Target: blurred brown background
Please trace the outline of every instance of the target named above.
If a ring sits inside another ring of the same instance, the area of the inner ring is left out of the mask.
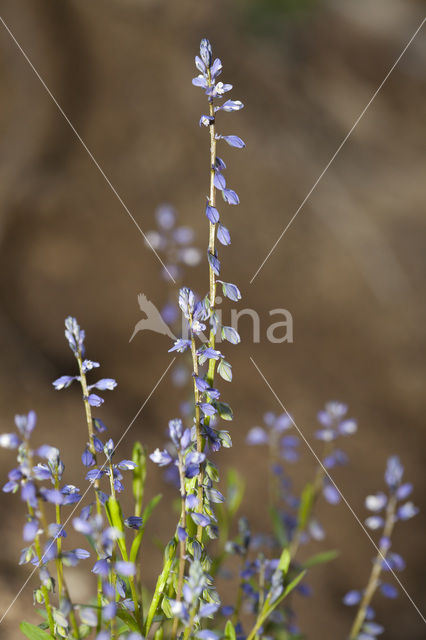
[[[193,59],[201,36],[208,35],[225,66],[223,78],[236,86],[231,95],[247,104],[241,115],[223,115],[223,129],[247,140],[245,152],[224,151],[231,186],[239,192],[242,206],[224,211],[233,239],[232,248],[222,251],[224,279],[240,284],[244,306],[256,309],[267,323],[269,308],[286,307],[294,317],[294,345],[251,344],[249,322],[243,329],[243,345],[226,348],[234,367],[234,384],[224,390],[237,416],[231,428],[235,447],[218,458],[221,470],[232,464],[247,475],[248,490],[245,508],[256,531],[264,526],[264,462],[260,453],[244,446],[245,433],[269,410],[281,410],[249,360],[252,355],[308,439],[312,439],[316,412],[330,397],[345,401],[359,421],[359,433],[346,443],[351,465],[334,476],[356,512],[365,518],[364,495],[381,488],[386,457],[399,452],[408,478],[416,484],[414,501],[424,508],[419,516],[396,531],[395,546],[408,561],[401,580],[420,609],[425,601],[423,565],[424,538],[425,390],[425,199],[426,35],[422,30],[253,284],[249,280],[425,15],[425,2],[410,0],[225,0],[214,2],[147,0],[20,0],[3,0],[1,14],[144,231],[153,228],[155,206],[164,201],[177,205],[181,223],[195,227],[198,247],[206,247],[206,221],[202,211],[208,176],[208,140],[196,123],[205,106],[201,92],[192,87]],[[54,393],[50,381],[75,369],[71,353],[63,340],[63,319],[73,313],[86,330],[89,356],[102,362],[102,374],[117,378],[119,386],[100,412],[117,440],[170,362],[168,337],[144,333],[127,343],[140,314],[135,296],[142,290],[159,307],[168,296],[157,260],[43,88],[4,27],[0,25],[0,222],[1,432],[11,431],[14,414],[34,408],[40,418],[35,440],[61,446],[68,471],[85,486],[78,460],[85,438],[81,403],[77,390]],[[329,538],[314,549],[341,548],[341,557],[331,565],[311,572],[315,599],[299,599],[297,607],[303,631],[313,640],[345,638],[353,614],[340,603],[347,589],[363,586],[374,550],[346,507],[321,507]],[[1,610],[5,609],[27,576],[27,567],[15,567],[21,543],[22,508],[19,500],[1,494]],[[165,378],[121,445],[127,455],[133,439],[141,438],[150,449],[163,443],[166,420],[176,415],[182,397]],[[407,598],[402,594],[394,603],[377,598],[378,621],[384,621],[388,640],[424,638],[424,625]],[[15,640],[22,615],[33,621],[29,583],[0,628],[0,637]],[[165,507],[153,521],[151,533],[166,541],[175,521]],[[296,470],[297,483],[309,478],[315,463],[306,449]],[[161,556],[155,551],[144,556],[147,581],[152,583]],[[186,284],[205,290],[206,270],[189,271]],[[13,454],[2,453],[2,483],[13,462]],[[151,469],[151,493],[159,490],[162,476]],[[80,569],[71,576],[75,588]]]

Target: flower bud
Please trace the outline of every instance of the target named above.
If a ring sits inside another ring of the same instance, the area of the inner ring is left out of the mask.
[[[205,38],[204,37],[201,41],[200,46],[200,55],[202,60],[208,69],[209,68],[210,68],[212,61],[212,50],[210,42]]]

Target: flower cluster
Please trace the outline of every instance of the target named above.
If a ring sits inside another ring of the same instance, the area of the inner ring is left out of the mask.
[[[85,356],[85,334],[74,317],[65,320],[65,335],[78,367],[74,375],[62,375],[52,383],[56,390],[80,386],[87,434],[82,441],[81,460],[88,483],[84,492],[64,480],[65,467],[57,447],[31,444],[37,417],[33,411],[15,417],[16,431],[0,435],[0,446],[17,452],[17,465],[11,471],[2,491],[19,494],[25,506],[24,545],[19,564],[29,563],[38,570],[39,584],[34,593],[35,603],[44,607],[42,624],[22,623],[21,630],[29,640],[144,640],[261,640],[302,637],[288,596],[294,592],[309,596],[310,590],[304,579],[308,568],[334,559],[335,552],[324,552],[299,560],[300,545],[323,540],[325,533],[317,518],[321,494],[330,504],[338,504],[340,495],[329,472],[348,460],[339,443],[357,430],[356,421],[347,417],[347,405],[330,401],[318,415],[320,428],[314,433],[322,448],[314,478],[300,491],[294,488],[286,468],[299,459],[300,433],[289,414],[265,413],[263,426],[252,427],[247,436],[248,445],[266,445],[269,450],[269,494],[266,503],[271,518],[269,532],[252,533],[248,520],[238,514],[244,492],[244,482],[235,471],[229,471],[223,493],[216,488],[219,477],[213,454],[232,444],[230,435],[220,422],[233,420],[232,408],[223,400],[216,373],[226,382],[232,382],[232,366],[217,347],[218,337],[236,346],[241,339],[233,327],[223,326],[216,299],[217,287],[233,302],[242,298],[237,285],[219,279],[221,268],[216,242],[226,246],[232,242],[216,200],[219,192],[226,204],[237,205],[240,197],[227,184],[224,160],[217,155],[217,145],[223,142],[237,149],[245,146],[238,135],[216,133],[216,119],[219,113],[241,111],[242,101],[224,98],[233,86],[219,80],[223,63],[213,56],[210,43],[204,38],[194,62],[199,73],[192,83],[204,90],[209,110],[198,121],[210,134],[210,189],[204,209],[208,222],[208,292],[201,297],[188,287],[180,287],[178,305],[188,326],[169,351],[187,354],[193,398],[188,412],[168,422],[168,442],[163,449],[157,448],[148,458],[175,478],[179,492],[178,513],[165,551],[154,590],[146,588],[139,556],[147,522],[162,496],[155,496],[145,505],[145,488],[148,455],[142,444],[135,442],[130,460],[117,458],[117,448],[101,418],[92,415],[105,401],[99,393],[116,389],[117,383],[112,377],[89,381],[101,364]],[[388,460],[385,476],[387,491],[367,496],[367,528],[381,531],[378,550],[366,588],[346,593],[344,604],[359,605],[349,640],[372,640],[384,630],[375,620],[370,601],[378,588],[386,597],[397,597],[396,587],[381,580],[381,573],[403,570],[405,560],[390,547],[394,524],[412,517],[419,511],[408,498],[413,486],[403,482],[403,468],[397,456]],[[182,265],[198,265],[199,253],[192,245],[192,233],[187,227],[176,227],[175,211],[164,205],[155,213],[159,230],[148,234],[151,245],[163,253],[167,271],[180,279]],[[73,567],[84,560],[97,588],[87,602],[74,602],[68,588],[65,567]],[[222,607],[216,579],[228,575],[235,581],[235,597]],[[68,520],[76,533],[85,537],[84,547],[66,549]],[[119,497],[127,489],[131,489],[134,508],[124,516]]]
[[[157,209],[155,213],[155,218],[157,225],[157,230],[148,231],[146,235],[149,244],[163,257],[165,264],[162,274],[165,279],[169,280],[171,275],[175,280],[179,280],[183,274],[183,267],[195,267],[200,263],[201,257],[201,253],[197,247],[193,246],[194,232],[192,228],[187,226],[176,226],[177,214],[174,208],[168,204],[162,204]]]
[[[387,488],[387,493],[381,491],[366,497],[365,506],[373,515],[368,516],[365,523],[371,530],[381,530],[381,536],[378,543],[378,552],[374,562],[366,588],[362,591],[358,590],[351,590],[343,598],[344,604],[348,606],[358,606],[358,610],[350,636],[350,640],[373,640],[384,631],[384,626],[374,621],[375,613],[370,603],[378,589],[385,598],[395,599],[398,595],[398,589],[393,584],[381,580],[381,573],[401,571],[405,568],[405,563],[401,555],[391,550],[392,546],[391,538],[395,524],[399,521],[407,520],[415,516],[418,512],[418,508],[410,501],[405,502],[412,492],[412,484],[403,482],[404,469],[398,456],[393,456],[388,459],[384,477]]]

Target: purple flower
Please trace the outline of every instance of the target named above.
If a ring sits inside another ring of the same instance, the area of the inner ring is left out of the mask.
[[[130,460],[121,460],[117,465],[117,467],[121,470],[132,470],[136,468],[137,467],[136,463]]]
[[[176,351],[182,353],[191,346],[191,340],[177,339],[172,348],[167,351],[170,352]]]
[[[32,542],[36,538],[39,527],[39,523],[37,519],[32,518],[25,523],[23,530],[23,538],[25,542]]]
[[[115,390],[113,389],[117,386],[117,382],[114,379],[110,378],[104,378],[93,384],[89,386],[89,389],[95,388],[102,391],[107,390]]]
[[[266,432],[262,427],[257,426],[250,429],[247,435],[246,440],[247,444],[252,445],[268,444],[269,440],[268,434]]]
[[[88,467],[94,465],[95,463],[95,459],[93,455],[90,450],[86,448],[81,457],[83,465]]]
[[[21,443],[21,441],[18,436],[14,433],[6,433],[4,434],[0,434],[0,447],[12,450],[18,448]]]
[[[92,369],[100,367],[100,363],[86,359],[82,362],[82,369],[84,373],[86,373]]]
[[[62,505],[64,502],[64,497],[62,493],[58,490],[54,489],[49,489],[41,488],[40,493],[44,499],[48,502],[52,504],[58,505]]]
[[[393,492],[398,486],[401,482],[404,470],[402,466],[398,456],[393,456],[388,459],[385,475],[385,479],[386,483]]]
[[[380,511],[386,506],[387,502],[387,497],[384,493],[380,492],[375,495],[370,495],[366,497],[365,501],[365,505],[368,510],[376,512]]]
[[[203,363],[204,362],[208,359],[212,359],[217,360],[224,356],[218,351],[210,347],[203,347],[197,351],[197,356],[198,356],[203,359]]]
[[[28,439],[36,425],[36,419],[37,421],[36,415],[34,411],[30,411],[27,415],[15,415],[15,423],[17,428],[19,432],[23,438]]]
[[[240,201],[238,196],[236,192],[231,189],[226,188],[222,190],[222,194],[223,198],[228,204],[233,205],[238,205]]]
[[[104,423],[101,419],[97,418],[95,418],[93,419],[93,423],[95,430],[99,433],[101,433],[107,430],[107,429]]]
[[[366,526],[372,530],[376,530],[384,526],[384,521],[382,517],[380,516],[369,516],[365,521]]]
[[[199,122],[199,126],[205,126],[207,127],[214,123],[214,117],[205,115],[202,115],[200,118]],[[204,78],[203,81],[204,83]]]
[[[387,571],[387,570],[392,569],[398,571],[404,570],[406,565],[404,559],[398,554],[393,552],[388,554],[387,558],[383,561],[382,565],[383,569]]]
[[[236,111],[241,110],[244,106],[244,105],[241,101],[237,100],[227,100],[221,105],[223,106],[218,107],[217,110],[222,110],[228,112]],[[235,138],[238,136],[230,136]],[[243,146],[245,146],[244,144],[243,142]]]
[[[334,505],[339,503],[340,501],[340,496],[339,492],[335,487],[334,485],[328,482],[325,482],[325,484],[323,488],[323,493],[324,497],[328,503]]]
[[[87,520],[84,518],[78,517],[80,518],[74,518],[72,523],[74,528],[77,532],[81,533],[84,535],[92,535],[93,533],[93,528],[92,523],[91,523]]]
[[[190,515],[195,524],[199,526],[204,527],[208,526],[211,522],[210,518],[207,515],[199,513],[191,512],[190,511]]]
[[[212,224],[216,224],[219,220],[219,214],[218,210],[214,207],[207,203],[205,212],[207,217]]]
[[[413,485],[409,483],[405,483],[405,484],[399,486],[397,490],[396,491],[396,496],[398,500],[403,500],[407,498],[411,493],[413,488]]]
[[[219,139],[223,139],[224,140],[231,146],[236,148],[240,148],[240,149],[245,147],[245,144],[241,138],[235,135],[230,135],[226,136],[220,135],[215,136]]]
[[[78,377],[74,376],[70,376],[64,375],[55,380],[52,384],[55,388],[55,390],[61,390],[70,386],[74,380],[78,380]]]
[[[161,204],[157,209],[155,215],[156,220],[159,227],[166,230],[170,230],[174,227],[176,220],[176,213],[174,208],[170,205],[166,204]]]
[[[211,416],[215,415],[217,412],[217,410],[212,404],[208,403],[199,403],[199,405],[204,415]]]
[[[206,68],[210,68],[212,61],[212,48],[210,43],[207,38],[203,38],[200,43],[200,56],[202,61],[206,67]]]
[[[109,572],[109,564],[108,560],[106,558],[102,559],[99,559],[94,565],[92,569],[92,572],[99,575],[104,576],[102,577],[108,576]]]
[[[187,531],[186,533],[185,529],[180,526],[178,526],[177,529],[177,535],[180,542],[182,542],[186,540],[188,536]]]
[[[215,172],[214,179],[214,184],[216,188],[220,190],[224,190],[226,187],[226,182],[225,178],[222,173],[216,170]]]
[[[406,502],[405,504],[398,508],[397,514],[398,518],[402,520],[406,520],[410,519],[416,515],[418,514],[419,510],[412,502]]]
[[[172,458],[169,453],[165,450],[161,451],[158,447],[149,457],[154,463],[159,465],[161,467],[166,466],[172,462]]]
[[[218,225],[217,233],[217,237],[219,241],[220,241],[222,245],[227,246],[231,244],[231,238],[228,229],[221,224]]]
[[[90,395],[85,398],[87,400],[90,405],[94,407],[98,407],[102,405],[104,402],[104,400],[96,394],[88,394]]]
[[[216,276],[220,276],[220,262],[216,255],[213,255],[209,250],[207,254],[208,260],[208,261],[212,269]]]
[[[130,576],[134,576],[136,573],[136,568],[134,563],[133,562],[123,561],[118,561],[115,563],[115,567],[118,573],[122,575],[127,577]]]
[[[124,523],[127,527],[132,528],[137,530],[141,528],[143,521],[141,517],[137,516],[129,516],[124,522]]]
[[[397,588],[390,584],[386,583],[382,583],[380,586],[380,590],[382,594],[386,597],[392,599],[396,599],[394,598],[398,597],[398,592]]]
[[[75,318],[69,317],[65,321],[65,335],[68,341],[69,345],[75,356],[78,356],[79,354],[84,355],[84,344],[85,334],[84,330],[81,330]]]
[[[361,600],[362,595],[361,592],[355,590],[351,590],[353,591],[350,591],[345,595],[343,599],[343,603],[348,606],[353,606],[358,604]]]
[[[238,302],[241,298],[241,294],[238,288],[235,284],[223,282],[223,281],[218,280],[222,285],[223,296],[224,295],[230,299],[235,302]]]
[[[92,482],[94,482],[102,478],[103,474],[104,476],[106,472],[106,470],[100,469],[94,469],[89,471],[86,475],[86,479]]]

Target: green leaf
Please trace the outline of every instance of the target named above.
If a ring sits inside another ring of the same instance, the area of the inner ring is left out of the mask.
[[[283,592],[279,598],[275,601],[271,607],[267,609],[263,617],[265,620],[279,604],[290,594],[303,578],[306,574],[306,570],[304,570],[293,579],[285,588]]]
[[[20,624],[20,629],[25,636],[31,640],[52,640],[52,636],[48,633],[37,626],[28,622],[24,622]]]
[[[281,555],[278,566],[278,569],[283,572],[284,576],[288,573],[288,571],[290,564],[291,558],[289,550],[286,548],[284,548]]]
[[[285,547],[288,543],[286,532],[282,518],[279,512],[275,507],[271,507],[269,511],[270,511],[270,515],[274,534],[281,546]]]
[[[229,404],[221,402],[215,402],[214,405],[216,407],[219,417],[223,419],[223,420],[230,421],[233,419],[233,413],[231,408]]]
[[[122,536],[117,539],[117,543],[121,553],[123,560],[128,561],[128,557],[125,539],[124,534],[124,524],[122,512],[121,507],[119,501],[115,498],[111,496],[105,503],[105,508],[109,522],[114,527],[122,533]]]
[[[232,518],[235,515],[241,504],[245,490],[245,482],[242,476],[238,472],[237,470],[230,468],[227,474],[227,499],[226,504],[228,512]]]
[[[152,498],[144,510],[142,515],[144,527],[146,523],[149,519],[153,511],[158,504],[162,498],[162,494],[158,494]]]
[[[151,626],[158,607],[159,602],[162,596],[166,586],[168,578],[169,578],[176,553],[177,545],[176,539],[172,539],[165,548],[164,555],[164,565],[161,573],[157,580],[156,586],[145,622],[144,635],[147,636]]]
[[[157,629],[154,635],[154,640],[163,640],[164,634],[164,627],[161,626],[161,627]]]
[[[214,482],[218,482],[219,480],[219,473],[217,468],[215,464],[209,460],[207,460],[206,463],[205,470],[209,478]]]
[[[232,369],[231,364],[226,361],[223,358],[219,363],[217,369],[218,372],[221,377],[226,381],[231,382],[232,380]]]
[[[150,517],[154,509],[161,499],[163,495],[159,494],[151,499],[144,511],[142,516],[143,522],[142,526],[133,540],[131,547],[129,559],[132,562],[136,562],[139,551],[142,541],[145,529],[146,524]]]
[[[299,508],[298,515],[298,530],[303,531],[306,525],[311,514],[313,504],[314,496],[314,490],[312,484],[307,484],[302,492],[301,501]]]
[[[166,617],[166,618],[171,619],[174,617],[169,600],[168,598],[164,596],[161,603],[161,607]]]
[[[131,614],[127,611],[123,609],[121,610],[122,609],[118,610],[116,615],[127,625],[128,629],[133,631],[140,632],[140,628],[137,622]]]
[[[225,640],[236,640],[236,632],[233,623],[229,619],[225,627]]]
[[[135,502],[135,516],[141,516],[143,500],[146,475],[146,464],[147,456],[146,451],[140,442],[135,442],[132,454],[132,461],[137,465],[133,472],[133,494]]]
[[[280,600],[284,599],[290,592],[294,590],[294,589],[304,577],[306,573],[306,570],[304,570],[286,586]]]
[[[315,555],[311,557],[304,562],[302,566],[306,569],[319,564],[323,564],[329,562],[333,560],[340,555],[338,550],[331,550],[330,551],[326,551]]]

